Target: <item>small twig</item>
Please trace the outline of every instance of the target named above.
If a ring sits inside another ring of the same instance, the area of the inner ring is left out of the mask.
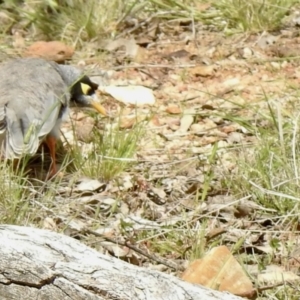
[[[278,192],[266,189],[254,183],[253,181],[249,180],[249,183],[253,186],[258,189],[262,192],[267,194],[270,195],[281,197],[292,200],[299,201],[300,201],[300,199],[299,197],[295,197],[290,195]]]
[[[116,70],[117,71],[129,68],[167,68],[171,69],[182,68],[191,68],[196,66],[196,64],[186,64],[180,65],[162,64],[137,64],[133,65],[119,66],[111,68],[112,70]]]
[[[124,31],[118,35],[116,39],[118,39],[126,35],[128,35],[132,33],[143,26],[150,23],[153,19],[159,16],[167,15],[168,14],[172,12],[170,11],[166,11],[168,12],[159,12],[150,16],[145,20],[139,23],[136,22],[136,23],[133,28],[130,29],[126,31]],[[118,23],[120,23],[119,21]]]
[[[182,68],[192,68],[197,66],[197,64],[184,64],[180,65],[162,64],[137,64],[133,65],[119,66],[111,68],[112,70],[116,70],[116,71],[125,69],[130,68],[167,68],[171,69]],[[300,59],[300,56],[296,56],[298,57],[294,57],[276,58],[277,57],[271,58],[267,58],[263,59],[259,58],[245,60],[232,62],[230,60],[230,64],[232,64],[243,63],[241,64],[250,63],[263,63],[280,61],[289,60],[295,60]],[[217,64],[220,62],[216,62]]]
[[[88,229],[85,229],[85,232],[91,234],[96,235],[94,236],[100,237],[109,242],[126,247],[156,262],[164,265],[174,270],[178,271],[178,270],[182,271],[184,270],[183,267],[179,266],[176,264],[172,262],[162,258],[158,257],[154,255],[151,255],[142,250],[137,247],[133,245],[128,243],[127,241],[125,242],[118,241],[114,239],[108,237],[104,235]]]
[[[279,283],[277,284],[266,286],[255,288],[249,291],[240,293],[235,293],[236,296],[242,297],[250,299],[257,299],[258,293],[260,293],[264,291],[272,289],[284,285],[284,283]]]

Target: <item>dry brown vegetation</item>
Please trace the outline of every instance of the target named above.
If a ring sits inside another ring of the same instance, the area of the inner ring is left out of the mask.
[[[299,245],[298,241],[299,227],[299,95],[300,69],[299,6],[292,0],[261,1],[251,0],[194,1],[156,0],[139,1],[97,0],[75,1],[2,1],[0,5],[1,49],[1,60],[20,55],[35,40],[60,40],[74,47],[76,51],[70,63],[84,65],[93,80],[102,81],[103,69],[106,74],[105,83],[123,85],[142,85],[153,89],[156,100],[155,106],[136,107],[127,106],[106,96],[101,99],[112,117],[102,119],[91,112],[73,111],[71,121],[63,126],[61,160],[64,177],[47,182],[37,179],[42,170],[41,159],[30,163],[16,175],[7,165],[1,165],[0,190],[0,218],[2,223],[41,227],[61,232],[74,237],[104,253],[119,257],[131,263],[180,274],[189,261],[202,257],[211,249],[220,245],[226,245],[242,265],[256,287],[275,286],[259,293],[259,299],[299,299]],[[147,257],[130,248],[131,245],[153,256]],[[275,269],[279,275],[279,281],[274,280]],[[47,153],[42,162],[47,166]],[[35,174],[27,174],[28,169],[33,169]]]

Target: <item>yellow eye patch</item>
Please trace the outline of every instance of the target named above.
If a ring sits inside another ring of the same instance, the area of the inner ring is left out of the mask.
[[[81,89],[84,95],[88,95],[91,91],[92,89],[89,85],[82,83],[80,83],[81,87]]]

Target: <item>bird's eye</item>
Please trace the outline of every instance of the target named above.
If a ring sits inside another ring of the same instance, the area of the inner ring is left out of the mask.
[[[88,85],[83,83],[80,83],[82,92],[84,95],[91,95],[93,92],[92,88]]]

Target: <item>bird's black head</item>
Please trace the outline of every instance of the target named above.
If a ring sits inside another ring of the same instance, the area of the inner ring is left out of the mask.
[[[100,114],[106,115],[105,109],[98,103],[94,101],[94,98],[98,96],[96,96],[96,91],[98,88],[98,84],[95,83],[91,81],[89,77],[84,75],[77,82],[73,84],[70,91],[71,95],[71,103],[77,106],[86,107],[92,107],[97,110]]]
[[[71,95],[70,104],[79,106],[88,107],[92,107],[97,110],[100,114],[106,115],[106,110],[94,99],[97,98],[96,91],[99,85],[91,81],[89,77],[83,74],[82,70],[72,66],[68,65],[61,65],[55,64],[54,66],[57,70],[61,76],[63,80],[68,87]]]
[[[76,103],[80,104],[82,96],[88,96],[93,96],[98,88],[98,84],[92,82],[88,76],[83,76],[72,85],[71,90],[71,101],[73,101]],[[82,102],[83,102],[82,105],[84,105],[84,97],[83,97]]]

